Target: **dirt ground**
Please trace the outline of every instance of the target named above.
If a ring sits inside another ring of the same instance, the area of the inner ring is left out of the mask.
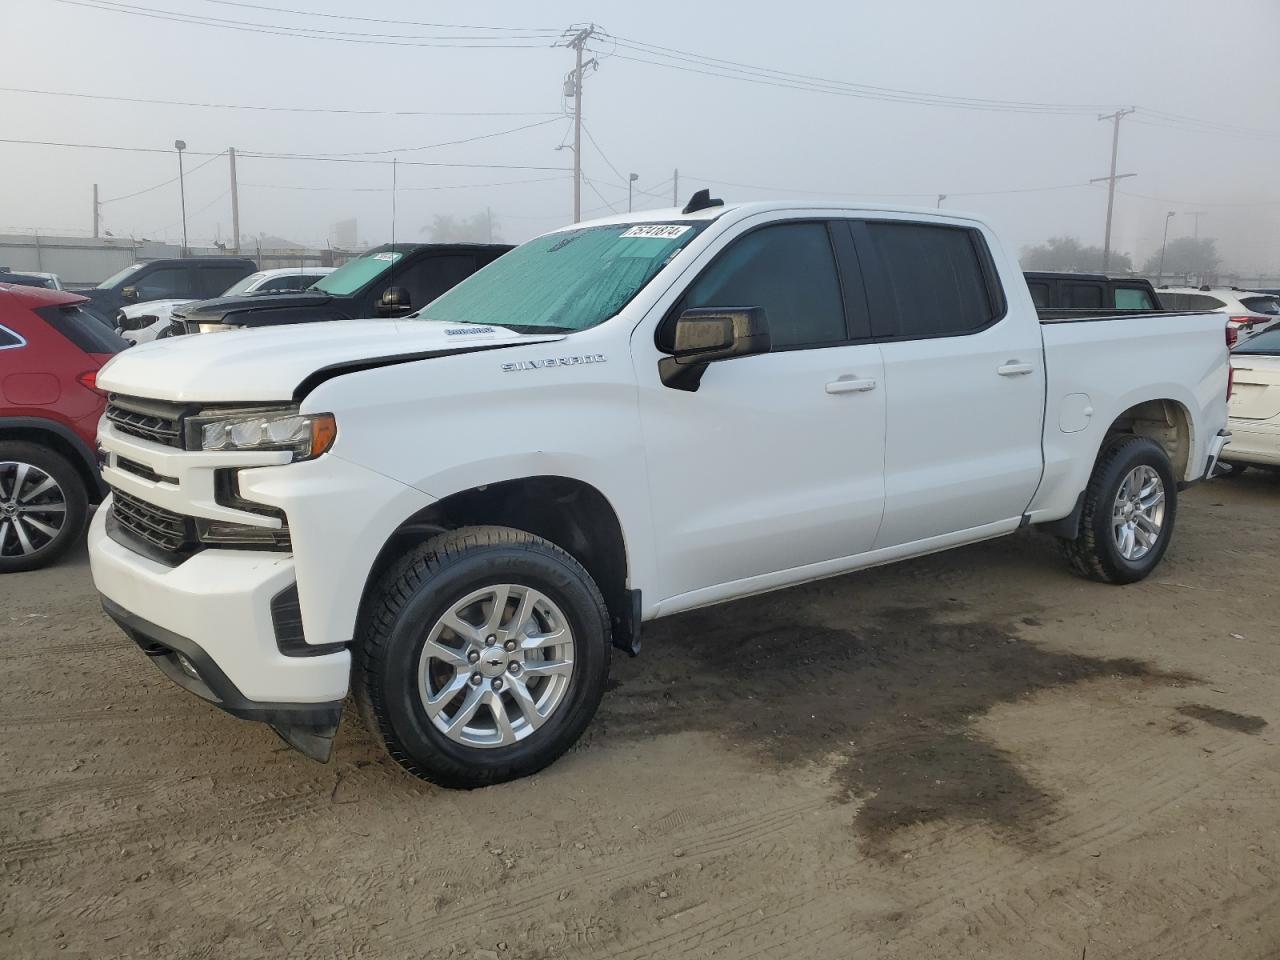
[[[650,624],[640,659],[617,658],[601,715],[578,748],[536,778],[470,793],[444,791],[411,779],[383,755],[349,710],[330,765],[317,765],[288,750],[266,728],[227,717],[168,683],[100,613],[83,555],[53,570],[0,579],[0,957],[378,958],[957,958],[1280,958],[1280,480],[1253,474],[1196,488],[1184,495],[1173,551],[1150,581],[1120,589],[1073,578],[1048,538],[1032,533]]]

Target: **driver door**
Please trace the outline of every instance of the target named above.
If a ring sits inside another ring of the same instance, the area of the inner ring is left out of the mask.
[[[885,497],[883,474],[886,413],[881,349],[871,342],[861,278],[847,230],[837,231],[826,221],[806,220],[741,229],[718,247],[666,315],[658,336],[682,310],[697,307],[764,307],[772,341],[771,352],[711,363],[694,392],[666,387],[659,378],[651,328],[642,323],[633,336],[658,556],[657,576],[665,610],[683,608],[756,586],[761,589],[805,576],[798,569],[870,550],[879,528]]]

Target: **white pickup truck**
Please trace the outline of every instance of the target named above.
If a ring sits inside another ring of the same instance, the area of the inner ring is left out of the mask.
[[[406,319],[339,322],[158,341],[117,355],[97,376],[111,397],[99,434],[111,496],[91,523],[91,567],[106,610],[173,681],[235,715],[265,721],[308,756],[327,759],[349,689],[393,757],[415,774],[445,785],[479,786],[528,774],[550,763],[578,739],[602,699],[612,646],[635,652],[644,620],[1040,526],[1060,538],[1078,573],[1117,585],[1143,579],[1161,559],[1173,534],[1179,488],[1210,475],[1227,438],[1228,352],[1221,314],[1038,315],[1017,265],[982,221],[943,213],[819,203],[723,205],[700,192],[687,207],[568,226],[522,245]]]

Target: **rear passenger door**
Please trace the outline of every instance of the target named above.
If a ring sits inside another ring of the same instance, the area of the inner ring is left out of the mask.
[[[1026,309],[1010,312],[983,232],[951,224],[868,220],[851,223],[866,282],[871,323],[884,358],[887,414],[884,517],[874,546],[880,549],[994,524],[1015,527],[1038,485],[1042,470],[1041,444],[1045,378],[1040,330],[1035,316]]]

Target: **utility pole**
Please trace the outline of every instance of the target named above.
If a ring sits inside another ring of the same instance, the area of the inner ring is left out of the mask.
[[[633,199],[632,194],[632,186],[639,178],[637,173],[630,173],[628,183],[628,212],[632,213],[632,203]]]
[[[1161,252],[1157,277],[1157,284],[1162,279],[1166,253],[1169,222],[1177,213],[1173,211],[1168,211],[1165,217]]]
[[[678,168],[675,168],[673,172],[673,206],[679,207],[679,173]]]
[[[594,58],[584,63],[583,56],[585,45],[595,32],[594,23],[573,32],[571,37],[566,30],[566,45],[575,50],[575,67],[565,82],[565,93],[574,96],[574,223],[581,222],[581,188],[582,176],[581,153],[583,72],[586,66],[599,66]]]
[[[92,191],[93,201],[93,236],[95,239],[99,238],[100,217],[99,188],[98,184],[94,182]]]
[[[188,246],[187,228],[185,204],[185,190],[183,168],[182,153],[186,148],[187,144],[182,140],[176,140],[174,145],[178,156],[180,191],[183,235],[182,256],[187,256],[189,251]]]
[[[1199,221],[1202,216],[1208,215],[1208,211],[1190,211],[1185,214],[1194,218],[1193,233],[1193,238],[1198,240],[1199,230]]]
[[[1125,108],[1108,115],[1099,115],[1098,120],[1113,120],[1113,134],[1109,177],[1093,178],[1090,182],[1108,181],[1108,196],[1105,231],[1102,269],[1105,274],[1109,266],[1115,186],[1116,179],[1135,176],[1135,174],[1116,174],[1120,122],[1123,117],[1135,112],[1135,108]]]
[[[486,209],[486,222],[488,243],[493,244],[493,233],[491,208],[487,206]]]
[[[237,256],[240,252],[240,229],[238,195],[238,184],[236,162],[236,151],[234,147],[228,147],[230,171],[230,191],[232,211],[232,228],[233,232],[232,249]]]

